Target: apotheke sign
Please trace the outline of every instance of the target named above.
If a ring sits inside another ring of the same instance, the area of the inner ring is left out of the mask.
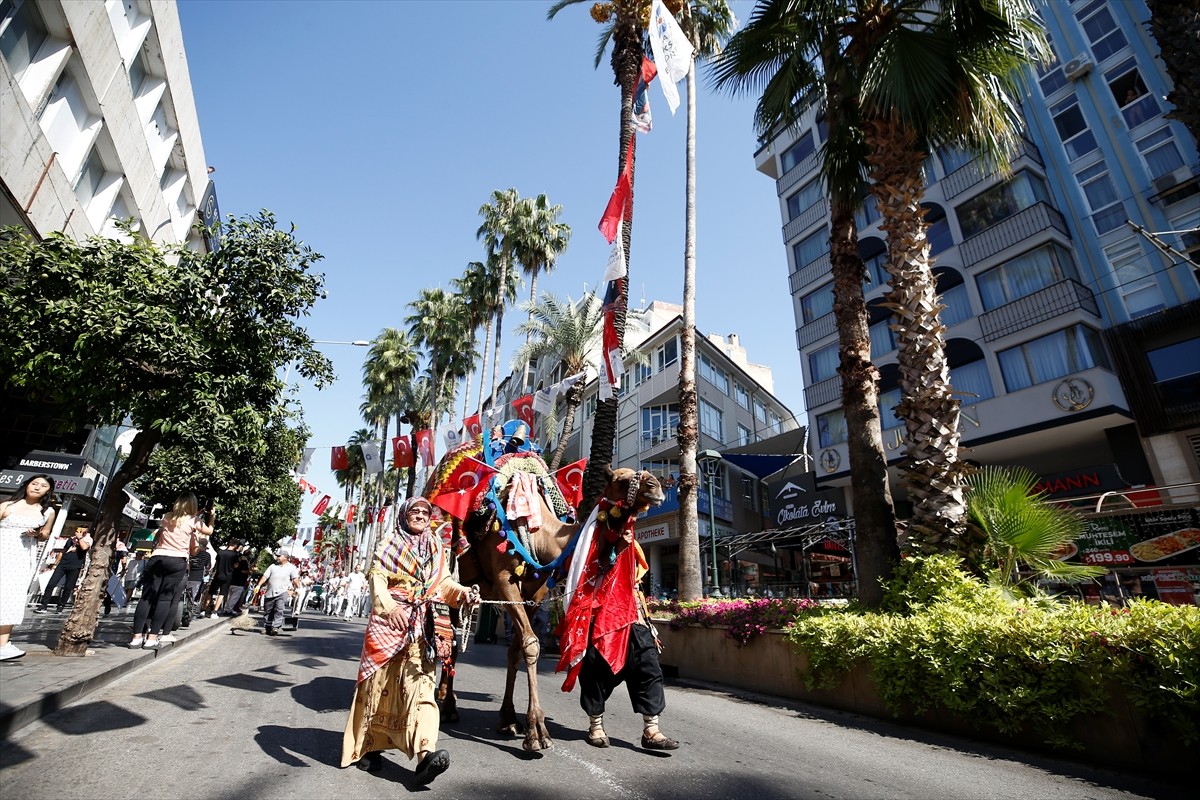
[[[646,526],[640,524],[636,531],[636,539],[639,543],[645,544],[668,540],[671,536],[669,523],[664,522],[659,524]]]
[[[787,528],[819,523],[830,517],[843,517],[847,514],[843,490],[839,488],[817,490],[814,473],[808,472],[769,484],[772,519],[777,528]]]

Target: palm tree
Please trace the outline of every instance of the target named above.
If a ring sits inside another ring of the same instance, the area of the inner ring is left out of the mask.
[[[550,273],[558,258],[568,246],[572,231],[567,224],[557,221],[563,209],[561,205],[550,205],[545,194],[539,194],[536,199],[524,199],[525,211],[521,216],[522,226],[515,255],[530,280],[530,307],[537,303],[537,283],[539,272]],[[521,385],[522,389],[527,389],[529,380],[529,361],[523,365],[524,372]],[[526,346],[530,342],[527,333]],[[528,321],[532,322],[532,312]]]
[[[499,269],[496,284],[501,290],[497,292],[495,309],[496,331],[491,393],[493,403],[496,398],[504,310],[507,304],[503,289],[508,286],[509,276],[516,251],[521,223],[520,216],[524,210],[518,191],[514,188],[505,191],[493,190],[490,202],[481,206],[479,213],[483,220],[477,231],[477,238],[483,241],[490,257],[495,255]]]
[[[695,58],[710,59],[719,54],[737,23],[726,0],[697,0],[694,10],[686,3],[683,28],[694,48],[694,56],[687,77],[686,195],[683,306],[679,384],[679,417],[680,475],[678,494],[682,517],[679,559],[679,597],[686,600],[697,599],[702,595],[697,514],[697,494],[698,399],[695,378],[695,289],[696,267],[695,109],[696,105]]]
[[[480,326],[486,326],[486,336],[483,351],[485,355],[490,347],[491,329],[491,308],[488,300],[490,295],[487,268],[482,262],[475,261],[468,263],[461,277],[452,279],[451,283],[455,291],[460,297],[465,311],[464,322],[470,333],[470,349],[475,352],[478,341],[478,330]],[[464,393],[463,417],[470,415],[470,383],[474,373],[475,363],[473,360],[465,380]],[[482,394],[482,382],[484,375],[481,374],[480,396]],[[481,373],[486,373],[486,363]]]
[[[433,403],[431,407],[431,423],[437,426],[442,408],[441,403],[446,392],[446,380],[449,376],[448,357],[463,339],[465,310],[460,295],[447,292],[440,288],[422,289],[417,299],[407,304],[413,312],[404,319],[409,328],[409,335],[415,343],[429,349],[429,373],[432,381]]]
[[[1195,140],[1200,141],[1200,78],[1195,67],[1195,54],[1200,48],[1200,11],[1193,0],[1146,0],[1150,13],[1149,27],[1160,49],[1159,54],[1175,87],[1165,98],[1176,108],[1166,115],[1183,123]]]
[[[594,293],[587,293],[577,302],[568,297],[563,302],[552,294],[545,294],[538,303],[530,302],[524,305],[530,317],[517,331],[526,333],[526,342],[514,355],[514,365],[536,358],[554,358],[561,364],[563,374],[569,376],[583,371],[590,365],[588,354],[596,351],[600,338],[603,313],[600,302]],[[577,409],[581,403],[586,382],[581,380],[572,385],[567,391],[566,400],[567,413],[558,443],[549,465],[550,472],[558,470]]]
[[[433,401],[430,378],[426,375],[421,375],[402,384],[400,388],[400,404],[403,411],[400,421],[407,422],[410,426],[410,435],[418,431],[431,428]],[[414,496],[417,469],[410,467],[407,471],[407,497]],[[415,453],[416,447],[415,436],[413,436],[413,448]],[[397,497],[399,493],[397,485]]]
[[[644,50],[643,35],[649,20],[650,0],[611,0],[592,4],[590,11],[594,20],[606,26],[601,35],[596,52],[596,66],[611,42],[612,48],[610,62],[620,94],[619,131],[617,175],[628,171],[631,187],[635,184],[635,153],[631,146],[635,130],[633,122],[633,100],[639,78]],[[579,512],[586,515],[600,496],[606,480],[604,471],[611,463],[617,424],[618,399],[614,397],[598,403],[594,418],[589,462],[583,485],[585,495]],[[614,323],[618,341],[623,343],[624,339],[629,280],[628,276],[618,281],[619,295],[615,305]],[[633,214],[633,194],[631,190],[620,234],[627,268],[631,265],[630,255]],[[547,19],[552,19],[565,8],[588,0],[559,0],[549,10]],[[674,0],[666,5],[676,11],[680,4]]]

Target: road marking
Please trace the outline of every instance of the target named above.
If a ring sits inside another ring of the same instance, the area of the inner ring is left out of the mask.
[[[644,796],[621,785],[613,774],[559,744],[555,746],[551,752],[564,757],[585,768],[599,782],[622,797],[634,798],[634,800],[649,800]]]

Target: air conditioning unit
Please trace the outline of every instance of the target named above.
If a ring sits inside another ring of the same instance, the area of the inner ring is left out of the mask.
[[[1085,54],[1081,54],[1067,62],[1063,68],[1064,74],[1068,79],[1075,80],[1081,78],[1087,74],[1092,70],[1093,64],[1089,55]]]

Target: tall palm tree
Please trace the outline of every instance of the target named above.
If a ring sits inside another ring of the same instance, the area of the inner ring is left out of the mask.
[[[475,261],[468,263],[462,276],[452,279],[451,283],[455,291],[460,297],[465,311],[464,322],[470,333],[470,347],[473,352],[478,344],[478,331],[481,326],[486,326],[486,336],[483,353],[487,353],[490,346],[491,328],[491,312],[489,302],[489,281],[486,265],[481,262]],[[465,380],[464,391],[463,418],[470,414],[470,385],[474,372],[476,362],[472,361]],[[482,395],[482,375],[480,394]]]
[[[525,211],[521,216],[522,226],[515,254],[530,282],[530,307],[537,302],[537,283],[539,272],[549,273],[555,265],[557,260],[567,247],[571,236],[571,228],[566,224],[558,221],[562,211],[562,205],[550,205],[545,194],[540,194],[535,198],[524,199]],[[529,386],[529,361],[523,364],[522,392]],[[529,333],[525,343],[529,344]],[[532,322],[532,312],[528,321]]]
[[[410,435],[432,427],[433,411],[433,396],[430,379],[427,375],[420,375],[402,384],[400,391],[400,401],[403,413],[400,419],[410,425]],[[417,470],[410,467],[407,471],[407,497],[414,496]],[[416,449],[415,435],[412,439],[414,453]],[[397,497],[399,493],[397,485]]]
[[[639,78],[644,50],[643,37],[649,18],[650,0],[611,0],[592,4],[590,14],[600,24],[605,25],[596,50],[596,66],[611,42],[610,63],[620,95],[617,175],[621,175],[628,167],[631,189],[635,182],[635,153],[631,146],[635,130],[633,122],[633,100]],[[599,403],[594,418],[589,463],[583,482],[584,499],[579,511],[586,515],[599,497],[606,480],[605,469],[611,465],[614,441],[616,436],[618,403],[616,397]],[[629,275],[618,281],[619,295],[615,305],[614,321],[618,341],[624,343],[629,280]],[[631,267],[631,239],[633,215],[633,194],[631,190],[620,234],[627,268]],[[559,0],[549,10],[548,19],[552,19],[563,9],[589,0]],[[673,11],[678,10],[680,2],[673,0],[666,5]]]
[[[448,374],[449,355],[461,342],[465,330],[464,321],[465,313],[461,296],[439,288],[422,289],[417,299],[407,305],[413,312],[404,319],[409,328],[409,334],[413,341],[429,349],[429,372],[431,380],[433,402],[431,408],[432,424],[436,426],[440,418]]]
[[[696,0],[694,8],[685,3],[683,27],[695,50],[687,78],[687,99],[685,243],[683,293],[683,327],[681,337],[678,440],[680,448],[680,475],[678,494],[682,517],[679,559],[679,598],[688,600],[702,596],[697,498],[698,399],[695,376],[696,183],[695,171],[696,79],[696,58],[711,59],[719,54],[738,23],[725,0]]]
[[[561,364],[564,375],[573,375],[583,371],[590,365],[588,355],[598,349],[603,315],[601,303],[594,293],[587,293],[577,302],[568,297],[563,302],[552,294],[545,294],[538,303],[530,302],[524,305],[530,317],[517,331],[526,333],[526,342],[514,355],[514,365],[536,358],[554,358]],[[549,465],[550,471],[558,470],[577,409],[582,401],[585,381],[580,380],[567,389],[566,400],[567,413],[555,452]]]
[[[503,288],[507,287],[521,228],[521,215],[525,209],[515,187],[505,191],[494,190],[490,201],[481,206],[479,213],[483,220],[476,232],[477,238],[483,242],[490,256],[496,256],[499,269],[496,285],[502,290],[496,294],[495,319],[496,338],[494,351],[491,396],[494,403],[498,383],[503,317],[506,304]]]

